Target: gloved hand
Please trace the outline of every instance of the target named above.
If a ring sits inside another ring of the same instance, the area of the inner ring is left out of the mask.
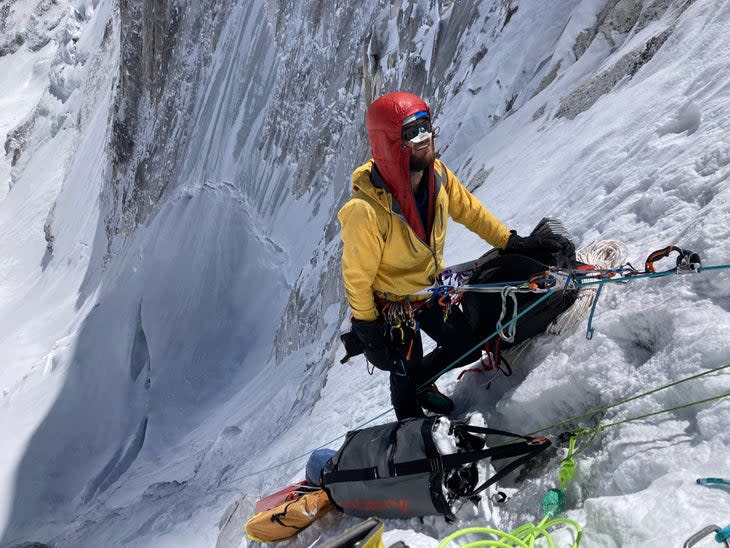
[[[380,370],[391,371],[394,366],[392,356],[388,346],[388,339],[386,333],[386,326],[382,317],[379,317],[372,321],[361,320],[353,318],[351,322],[353,331],[364,345],[364,353],[368,361]]]
[[[562,267],[573,267],[575,264],[575,247],[573,243],[563,236],[550,234],[541,234],[537,235],[533,234],[526,237],[521,237],[513,230],[503,252],[520,254],[528,256],[548,265]]]

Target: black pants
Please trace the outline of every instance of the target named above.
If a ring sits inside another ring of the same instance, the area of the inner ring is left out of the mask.
[[[398,419],[423,416],[423,412],[417,401],[416,390],[426,383],[430,384],[447,369],[461,367],[479,359],[481,354],[480,349],[472,350],[477,341],[472,337],[472,329],[462,311],[458,307],[453,306],[444,322],[444,309],[436,303],[432,302],[416,310],[414,315],[419,327],[437,343],[437,347],[424,357],[420,332],[404,326],[402,340],[393,340],[390,345],[391,356],[395,364],[390,373],[391,401]]]

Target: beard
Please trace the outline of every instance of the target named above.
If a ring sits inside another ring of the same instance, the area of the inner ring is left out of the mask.
[[[428,168],[432,166],[436,157],[435,153],[432,149],[425,156],[419,157],[415,157],[412,153],[409,159],[409,171],[415,172],[421,171]]]

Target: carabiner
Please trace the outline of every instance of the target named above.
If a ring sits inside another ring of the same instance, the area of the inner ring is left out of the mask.
[[[690,548],[696,544],[697,542],[713,533],[716,533],[716,538],[717,542],[723,542],[726,548],[730,548],[730,543],[727,538],[722,536],[724,530],[716,525],[708,525],[693,535],[683,544],[683,548]]]
[[[671,245],[651,253],[647,258],[645,262],[645,271],[649,273],[656,273],[654,262],[669,256],[672,252],[676,251],[679,255],[676,262],[676,273],[699,272],[701,267],[701,260],[698,254],[688,250],[684,250],[676,246]]]

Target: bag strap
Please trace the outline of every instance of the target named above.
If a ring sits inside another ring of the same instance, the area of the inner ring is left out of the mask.
[[[480,492],[541,452],[548,448],[552,443],[546,438],[541,436],[532,438],[500,430],[464,425],[456,425],[456,427],[469,432],[500,435],[523,439],[525,441],[496,446],[485,449],[445,455],[439,455],[393,464],[390,471],[393,476],[400,476],[439,471],[450,470],[488,458],[494,461],[515,457],[520,457],[505,466],[483,484],[475,489],[474,494]],[[345,470],[336,470],[323,475],[323,483],[336,482],[346,482],[374,480],[380,478],[377,466],[364,468]]]
[[[535,439],[531,437],[518,434],[502,430],[459,423],[455,423],[451,426],[453,430],[460,430],[468,432],[485,434],[486,435],[498,435],[508,437],[519,438],[528,441]]]
[[[289,507],[297,501],[298,499],[291,501],[286,505],[282,511],[277,513],[273,513],[269,518],[271,522],[275,522],[284,527],[295,529],[297,532],[301,531],[307,527],[307,525],[300,527],[294,525],[290,525],[283,522],[282,518],[286,518]]]
[[[525,442],[492,447],[493,450],[504,449],[503,451],[491,456],[492,461],[517,456],[519,457],[504,466],[482,484],[474,489],[467,497],[477,495],[551,446],[551,442],[543,436],[531,437],[497,429],[457,423],[452,426],[455,430],[488,435],[497,435],[523,439]]]
[[[546,443],[536,445],[532,445],[530,451],[509,463],[496,472],[495,474],[479,486],[474,489],[467,497],[472,497],[480,493],[495,483],[545,450],[551,445],[551,442],[544,437]]]
[[[551,442],[545,438],[541,437],[522,442],[518,442],[492,447],[476,451],[470,451],[438,456],[395,464],[393,467],[394,475],[398,476],[443,470],[450,470],[488,458],[494,461],[525,455],[535,455],[550,446]]]

